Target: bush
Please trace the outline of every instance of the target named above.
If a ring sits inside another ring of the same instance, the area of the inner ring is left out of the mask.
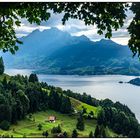
[[[51,133],[61,133],[61,128],[59,124],[57,127],[53,127],[51,131]]]
[[[42,125],[40,124],[38,124],[37,128],[38,126],[38,130],[42,130]]]
[[[77,138],[78,136],[77,130],[75,128],[72,133],[72,138]]]
[[[29,119],[33,118],[32,117],[32,113],[29,114]]]
[[[49,134],[48,131],[45,131],[41,134],[47,138]]]
[[[10,126],[10,123],[9,122],[4,120],[4,122],[3,120],[0,124],[0,128],[4,130],[9,130]]]
[[[89,138],[93,138],[94,136],[93,132],[91,131],[89,134]]]
[[[24,138],[26,138],[26,134],[24,132],[23,137]]]
[[[85,129],[84,120],[82,114],[80,114],[80,116],[77,120],[76,128],[80,130],[81,131],[83,131]]]
[[[66,131],[63,133],[64,138],[68,138],[68,135]]]

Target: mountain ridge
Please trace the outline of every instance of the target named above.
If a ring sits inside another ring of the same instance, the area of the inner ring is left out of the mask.
[[[113,74],[138,75],[140,74],[139,69],[140,71],[140,64],[136,58],[132,59],[132,54],[127,45],[121,45],[111,40],[102,39],[96,42],[92,41],[84,35],[78,36],[72,36],[67,32],[62,31],[54,27],[43,31],[37,30],[39,29],[35,30],[27,36],[20,39],[25,43],[22,45],[20,45],[20,48],[16,55],[12,56],[8,54],[3,55],[7,67],[22,68],[27,68],[36,69],[37,74],[38,73],[61,74],[76,74],[83,75],[88,74],[86,75],[95,74]],[[11,62],[12,59],[12,64]]]

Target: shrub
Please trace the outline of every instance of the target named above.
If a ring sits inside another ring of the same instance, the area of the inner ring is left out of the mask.
[[[32,114],[30,112],[29,117],[30,120],[32,118]]]
[[[47,138],[49,134],[47,130],[43,132],[42,135],[46,137]]]
[[[65,131],[63,134],[64,138],[67,138],[68,136],[67,132]]]
[[[93,132],[91,131],[89,134],[89,138],[93,138],[94,136]]]
[[[7,121],[5,120],[0,123],[0,128],[4,130],[9,130],[10,126],[10,123]]]
[[[24,132],[23,137],[24,138],[26,138],[26,134]]]
[[[57,127],[53,127],[51,131],[51,133],[61,133],[61,128],[59,124]]]
[[[84,120],[82,114],[81,114],[79,118],[77,120],[76,128],[80,130],[81,131],[83,131],[85,129]]]
[[[78,136],[77,130],[75,128],[72,133],[72,138],[77,138]]]
[[[38,124],[37,128],[38,126],[38,130],[42,130],[42,125],[40,124]]]

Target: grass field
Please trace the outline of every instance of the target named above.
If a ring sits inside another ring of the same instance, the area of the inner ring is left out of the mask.
[[[70,97],[70,100],[72,104],[73,108],[74,108],[78,111],[82,110],[83,107],[87,109],[87,113],[89,113],[91,111],[95,112],[94,113],[94,115],[96,118],[98,113],[101,109],[101,107],[95,107],[87,104],[75,99]]]
[[[0,130],[0,134],[3,135],[9,135],[9,136],[13,135],[13,137],[43,137],[42,134],[43,131],[48,130],[49,134],[48,138],[49,137],[53,137],[53,134],[51,134],[51,130],[54,126],[58,126],[58,123],[61,127],[63,132],[65,131],[67,132],[69,137],[71,137],[72,130],[76,128],[77,118],[76,116],[72,116],[66,115],[50,110],[47,111],[43,112],[38,112],[34,114],[33,114],[32,118],[36,119],[35,120],[35,122],[33,119],[29,119],[28,115],[24,120],[20,121],[15,125],[11,125],[10,130],[6,131]],[[83,131],[78,131],[79,135],[78,137],[88,137],[88,136],[91,130],[92,131],[94,132],[96,125],[96,120],[85,120],[85,130]],[[53,123],[47,122],[46,121],[50,115],[52,115],[56,116],[56,122]],[[112,137],[117,136],[110,130],[108,129],[106,130],[109,136]],[[39,123],[43,125],[42,130],[38,130],[38,128],[37,126]]]

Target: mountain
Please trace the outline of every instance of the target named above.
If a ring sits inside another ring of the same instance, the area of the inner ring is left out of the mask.
[[[107,40],[103,39],[99,41],[95,42],[92,41],[84,35],[80,36],[72,36],[68,33],[60,30],[56,28],[52,28],[47,30],[42,31],[36,30],[27,36],[20,39],[25,43],[19,47],[20,48],[16,55],[10,56],[12,55],[7,53],[3,55],[4,61],[7,67],[22,68],[28,68],[35,69],[36,73],[67,74],[78,74],[82,75],[89,74],[87,75],[94,74],[117,74],[136,75],[140,75],[140,62],[136,58],[132,58],[132,54],[128,47],[129,46],[124,46],[116,43],[111,40]]]

